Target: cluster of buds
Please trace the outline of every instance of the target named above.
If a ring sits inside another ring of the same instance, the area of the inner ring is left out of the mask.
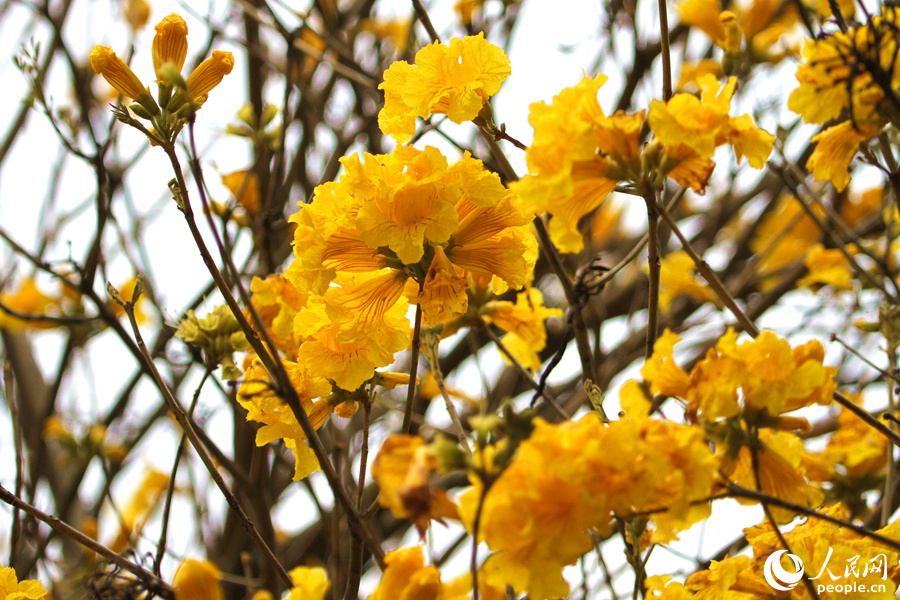
[[[191,309],[178,325],[176,336],[189,344],[197,346],[203,351],[205,365],[211,369],[218,365],[222,365],[222,378],[228,380],[238,379],[242,374],[234,362],[233,355],[235,351],[245,351],[249,349],[247,340],[232,312],[227,305],[220,305],[200,320]]]
[[[172,143],[186,120],[204,103],[209,93],[233,69],[234,61],[231,52],[213,51],[211,56],[202,62],[185,80],[181,74],[187,54],[187,26],[183,18],[174,13],[164,18],[155,28],[156,32],[152,45],[152,56],[159,94],[155,99],[149,90],[125,62],[108,46],[96,46],[90,53],[91,67],[122,95],[135,101],[129,107],[133,115],[151,122],[152,128],[145,132],[152,143],[160,145]],[[120,113],[120,120],[130,124],[135,124],[126,114]]]

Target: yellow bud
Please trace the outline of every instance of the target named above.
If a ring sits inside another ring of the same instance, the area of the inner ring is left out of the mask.
[[[720,14],[719,18],[724,28],[725,34],[725,43],[724,48],[727,54],[735,54],[740,50],[742,39],[742,33],[738,22],[738,18],[736,14],[730,11],[724,11]]]
[[[145,25],[150,15],[150,7],[146,0],[127,0],[124,10],[124,15],[133,31],[137,31]]]
[[[152,57],[155,71],[158,81],[168,81],[161,72],[162,66],[166,64],[172,65],[176,73],[180,73],[185,61],[187,52],[187,42],[186,38],[188,31],[187,25],[182,17],[173,13],[166,17],[155,27],[156,33],[152,43]]]
[[[220,577],[220,572],[211,562],[192,559],[185,559],[181,564],[175,574],[172,584],[176,600],[223,600],[223,594],[219,583]]]
[[[234,64],[234,59],[231,52],[213,51],[211,57],[203,61],[190,75],[187,80],[187,89],[191,96],[197,104],[202,104],[211,90],[221,82],[224,77],[232,71]]]
[[[123,95],[132,99],[137,99],[143,93],[148,92],[140,80],[122,59],[118,57],[111,48],[103,46],[97,46],[90,52],[90,62],[94,71],[103,76],[110,85]]]

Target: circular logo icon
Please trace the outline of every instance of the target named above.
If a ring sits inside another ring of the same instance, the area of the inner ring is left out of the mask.
[[[774,589],[781,591],[788,591],[797,585],[804,573],[804,568],[801,560],[797,555],[786,553],[786,550],[780,550],[771,554],[767,559],[764,566],[764,577],[767,583]],[[780,559],[785,553],[792,562],[795,572],[788,572],[781,564]]]

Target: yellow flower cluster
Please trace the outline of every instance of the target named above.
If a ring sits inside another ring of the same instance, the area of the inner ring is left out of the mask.
[[[183,80],[181,74],[186,58],[188,29],[183,17],[173,13],[156,25],[156,34],[152,43],[152,58],[159,94],[156,100],[141,80],[111,47],[97,45],[90,53],[90,62],[94,71],[102,76],[120,94],[137,102],[130,107],[136,115],[153,123],[155,137],[150,138],[155,143],[161,141],[170,142],[180,129],[179,119],[187,115],[182,108],[189,103],[197,108],[206,101],[210,91],[233,69],[234,59],[231,53],[216,50]]]
[[[323,295],[323,312],[334,322],[346,323],[340,337],[348,341],[359,335],[386,331],[384,317],[397,307],[410,278],[418,285],[406,290],[412,301],[420,303],[426,324],[467,312],[469,273],[493,277],[495,291],[523,287],[536,261],[536,242],[528,227],[529,219],[518,209],[515,197],[504,188],[498,177],[469,155],[451,166],[438,150],[428,146],[423,152],[411,147],[398,147],[391,155],[342,158],[346,172],[339,181],[318,186],[314,199],[291,219],[298,224],[295,234],[296,259],[285,274],[298,288]],[[368,377],[346,383],[352,390]]]
[[[640,142],[645,113],[627,114],[621,111],[609,117],[604,114],[597,99],[598,90],[608,78],[598,74],[560,92],[550,103],[531,104],[529,121],[534,128],[534,141],[525,154],[529,172],[514,188],[526,207],[538,214],[547,212],[553,215],[549,229],[554,242],[562,251],[575,252],[583,248],[582,236],[578,230],[578,221],[599,206],[621,181],[632,182],[642,194],[657,189],[666,176],[700,193],[704,192],[715,165],[711,158],[716,148],[724,144],[732,145],[738,159],[746,155],[752,168],[762,168],[773,146],[774,137],[755,126],[749,115],[729,117],[731,100],[737,81],[733,77],[722,87],[713,75],[700,76],[701,98],[685,93],[677,94],[666,103],[654,100],[651,104],[647,122],[657,138],[642,150]]]
[[[446,114],[455,124],[469,121],[478,116],[489,97],[498,92],[502,83],[511,74],[510,61],[501,49],[485,40],[483,34],[452,39],[448,46],[437,41],[419,51],[412,66],[405,61],[394,62],[384,74],[384,82],[378,86],[385,92],[385,104],[379,115],[379,126],[384,133],[391,136],[400,144],[410,140],[415,132],[415,117],[426,118],[433,114]]]
[[[809,123],[825,124],[840,120],[812,138],[818,144],[806,165],[817,181],[830,180],[840,192],[850,183],[849,164],[858,152],[860,144],[877,134],[887,123],[896,121],[899,115],[895,97],[900,87],[894,48],[900,43],[897,9],[885,4],[882,15],[873,17],[867,24],[851,28],[846,32],[837,32],[820,39],[806,41],[803,50],[804,62],[799,66],[796,76],[800,84],[790,95],[788,107]]]
[[[342,157],[344,172],[340,179],[317,187],[312,201],[294,215],[294,259],[284,274],[252,281],[252,303],[283,357],[302,404],[317,428],[323,424],[332,410],[349,417],[373,385],[392,387],[409,379],[377,374],[376,369],[393,363],[396,353],[409,347],[411,330],[407,314],[410,301],[418,305],[426,326],[447,323],[446,334],[464,325],[471,297],[477,294],[479,308],[494,294],[528,285],[537,257],[537,243],[529,228],[531,218],[497,177],[467,153],[452,166],[438,149],[397,146],[391,154]],[[429,46],[418,53],[416,66],[396,62],[385,75],[386,102],[379,121],[384,132],[408,140],[416,117],[445,112],[455,121],[474,119],[509,71],[509,62],[501,50],[478,36]],[[259,360],[251,360],[238,397],[250,419],[264,424],[256,439],[259,445],[281,438],[295,452],[295,478],[305,477],[318,465],[294,416],[270,388],[268,375]],[[542,321],[555,312],[544,309],[536,290],[525,297],[529,306],[513,309],[500,303],[488,308],[491,315],[505,321],[523,341],[511,344],[528,365],[534,365],[546,339]]]
[[[647,511],[657,527],[655,541],[672,541],[676,532],[709,515],[709,505],[701,501],[711,495],[717,464],[698,428],[647,418],[648,403],[635,397],[631,386],[622,402],[629,407],[629,418],[605,426],[595,414],[554,426],[536,418],[533,434],[520,445],[514,459],[487,491],[483,503],[478,535],[494,552],[483,566],[489,584],[510,585],[519,593],[525,591],[536,600],[567,596],[569,589],[561,570],[593,547],[588,529],[609,533],[613,516],[626,517]],[[471,532],[484,486],[478,479],[473,487],[460,497],[460,514]]]
[[[823,501],[822,493],[808,482],[801,440],[789,430],[809,428],[806,419],[781,415],[813,404],[829,404],[836,387],[834,379],[836,368],[823,366],[824,348],[816,339],[794,348],[771,332],[766,330],[753,341],[738,343],[738,335],[730,329],[688,374],[677,365],[673,357],[674,347],[680,337],[667,330],[656,342],[653,355],[642,368],[641,375],[650,383],[651,393],[681,398],[687,402],[686,413],[689,420],[703,424],[717,445],[722,471],[738,484],[805,506],[817,507]],[[773,508],[772,513],[780,523],[793,519],[793,512]]]
[[[807,577],[815,578],[814,584],[853,584],[856,589],[872,590],[858,593],[857,597],[887,600],[894,598],[900,576],[895,568],[899,553],[890,547],[819,518],[811,517],[789,532],[779,535],[767,524],[745,529],[744,533],[753,551],[753,556],[736,556],[713,562],[709,569],[692,574],[683,584],[671,582],[668,575],[650,577],[647,581],[647,598],[653,600],[685,600],[713,598],[728,600],[775,597],[772,588],[762,576],[766,571],[766,562],[776,553],[785,551],[785,541],[790,553],[800,559]],[[838,519],[846,519],[848,515],[845,507],[837,504],[821,511],[823,516]],[[819,599],[833,599],[849,597],[842,591],[826,590],[823,585],[819,590]],[[900,539],[900,532],[896,523],[877,531],[880,535],[896,540]],[[775,560],[784,560],[783,568],[789,573],[796,572],[796,567],[783,555],[775,555]],[[810,597],[801,583],[790,593],[790,597]]]
[[[388,553],[385,560],[387,566],[375,591],[367,600],[468,600],[472,587],[471,576],[467,574],[448,583],[442,583],[439,569],[431,564],[426,567],[421,545],[397,549]],[[479,576],[478,585],[481,599],[488,600],[503,600],[507,597],[503,586],[494,586],[487,582],[483,576]]]
[[[652,393],[678,397],[687,401],[687,413],[694,420],[699,415],[707,423],[749,412],[765,411],[773,417],[814,403],[829,404],[836,387],[834,380],[836,369],[822,365],[825,350],[820,342],[813,340],[794,348],[770,331],[765,331],[752,341],[738,343],[738,334],[730,329],[688,374],[678,366],[673,359],[674,346],[681,338],[667,330],[657,341],[651,358],[642,369],[641,374],[651,385]]]

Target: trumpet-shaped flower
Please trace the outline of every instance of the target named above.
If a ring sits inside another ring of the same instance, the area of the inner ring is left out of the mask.
[[[214,50],[212,55],[195,68],[187,79],[186,83],[188,92],[197,104],[201,105],[206,101],[209,92],[221,82],[225,76],[231,72],[234,66],[234,56],[229,52]]]
[[[510,353],[525,367],[534,372],[540,368],[541,362],[538,353],[546,347],[546,335],[545,320],[551,317],[563,317],[562,310],[557,308],[546,308],[543,304],[543,296],[537,288],[528,288],[517,296],[515,304],[507,301],[496,301],[488,302],[481,311],[486,321],[495,325],[506,332],[501,341]]]
[[[136,99],[143,94],[149,94],[148,90],[137,76],[131,69],[110,47],[102,46],[95,46],[90,54],[90,62],[94,71],[103,76],[108,83],[121,94],[132,99]]]
[[[45,597],[48,593],[37,580],[28,580],[18,581],[15,570],[10,567],[0,567],[0,600],[40,600]]]
[[[239,403],[248,411],[247,420],[262,423],[262,427],[257,431],[256,444],[262,446],[276,439],[283,439],[295,456],[295,481],[304,478],[320,467],[315,455],[305,442],[306,436],[291,409],[274,392],[270,384],[270,376],[257,357],[247,370],[237,396]],[[331,394],[332,386],[324,377],[312,374],[296,363],[284,360],[286,370],[303,407],[315,428],[321,427],[331,412],[331,407],[325,397]]]
[[[166,17],[155,27],[156,33],[152,43],[152,58],[157,80],[161,82],[166,81],[161,72],[162,66],[168,64],[175,72],[180,73],[186,59],[187,51],[187,40],[188,28],[183,18],[179,15],[173,13]]]
[[[710,159],[717,147],[726,143],[732,145],[739,160],[745,155],[752,167],[759,169],[763,167],[774,145],[774,136],[756,127],[748,115],[729,117],[731,99],[734,92],[737,80],[733,77],[722,87],[713,75],[703,75],[696,80],[701,90],[700,98],[684,93],[676,94],[666,103],[656,100],[652,101],[648,119],[649,124],[655,135],[667,149],[685,146],[699,158]]]
[[[369,596],[367,600],[441,600],[443,593],[440,571],[433,565],[425,566],[421,546],[414,546],[402,548],[389,552],[385,558],[386,568],[382,574],[381,579],[374,593]]]
[[[536,418],[532,435],[520,445],[514,460],[485,493],[480,480],[460,497],[460,512],[464,523],[470,531],[480,503],[482,508],[479,535],[494,552],[483,567],[489,584],[512,586],[518,593],[525,592],[537,600],[568,596],[568,587],[561,570],[593,546],[586,530],[610,531],[613,514],[626,518],[637,512],[653,511],[659,527],[660,542],[675,538],[675,532],[708,515],[708,506],[700,501],[711,493],[715,476],[716,461],[706,445],[702,432],[696,428],[650,419],[645,411],[635,411],[634,417],[604,425],[594,414],[552,426]]]
[[[430,452],[423,439],[417,436],[399,435],[392,435],[385,442],[372,465],[372,475],[379,487],[378,501],[384,507],[388,508],[397,517],[411,519],[415,524],[422,538],[431,519],[442,521],[444,517],[459,518],[456,507],[443,490],[431,490],[428,477],[437,469],[438,458]]]
[[[176,600],[223,600],[223,593],[220,585],[221,573],[211,562],[192,559],[184,559],[180,565],[173,578],[172,586]]]
[[[451,40],[449,46],[436,42],[416,53],[415,64],[411,65],[404,61],[394,62],[384,75],[384,81],[378,88],[385,91],[385,104],[379,115],[379,125],[382,131],[400,143],[408,142],[415,131],[415,117],[427,118],[430,114],[446,114],[453,122],[458,123],[474,119],[490,96],[498,92],[503,81],[511,73],[509,60],[500,48],[490,43],[481,34]]]

